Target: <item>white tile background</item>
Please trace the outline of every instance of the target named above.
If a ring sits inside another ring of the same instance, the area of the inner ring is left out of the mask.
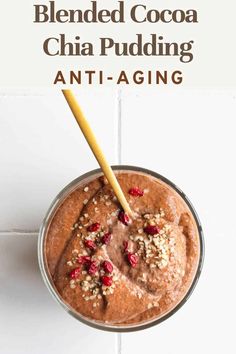
[[[123,163],[141,166],[155,170],[173,181],[182,188],[192,201],[200,216],[204,228],[206,243],[206,256],[203,274],[195,291],[188,303],[174,316],[159,326],[142,332],[119,335],[97,331],[81,324],[66,314],[53,300],[42,282],[37,263],[36,245],[37,241],[37,231],[49,204],[62,187],[77,176],[97,166],[60,92],[55,90],[40,91],[26,90],[0,90],[0,354],[37,353],[70,354],[79,353],[140,354],[149,349],[158,351],[164,354],[183,354],[208,352],[232,354],[236,352],[233,322],[236,314],[235,305],[236,292],[235,281],[235,252],[236,246],[235,223],[236,175],[235,162],[236,140],[236,91],[196,90],[189,91],[129,90],[122,91],[93,89],[78,91],[78,98],[111,164]]]

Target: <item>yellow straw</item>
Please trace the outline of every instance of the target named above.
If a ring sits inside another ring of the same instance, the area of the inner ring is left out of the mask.
[[[107,161],[98,143],[94,134],[83,113],[72,91],[70,90],[61,90],[77,122],[93,153],[105,175],[107,179],[114,191],[116,196],[120,203],[124,211],[132,217],[132,212],[127,201],[119,184],[115,176],[115,175]]]

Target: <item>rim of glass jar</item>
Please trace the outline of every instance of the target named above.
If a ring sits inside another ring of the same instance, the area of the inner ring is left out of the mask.
[[[113,325],[100,322],[94,321],[83,316],[77,312],[61,298],[57,291],[51,278],[51,276],[47,268],[44,252],[44,242],[48,227],[56,211],[64,199],[78,187],[79,183],[88,178],[91,178],[95,175],[103,174],[101,169],[95,169],[84,174],[75,179],[62,189],[51,204],[41,225],[39,232],[38,245],[38,257],[39,267],[45,284],[54,299],[72,316],[81,322],[94,328],[106,331],[115,332],[131,332],[146,329],[161,323],[177,312],[185,303],[191,295],[199,279],[203,266],[205,249],[204,244],[204,239],[202,227],[198,216],[191,202],[181,189],[168,179],[156,172],[141,167],[126,165],[115,165],[110,167],[115,171],[129,171],[140,172],[154,177],[162,181],[174,189],[183,199],[189,208],[195,220],[199,235],[199,260],[195,275],[189,288],[182,300],[173,308],[169,312],[165,313],[160,317],[138,324],[134,324],[125,326]]]

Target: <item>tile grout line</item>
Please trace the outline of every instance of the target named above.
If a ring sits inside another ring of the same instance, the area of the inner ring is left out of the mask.
[[[15,236],[37,236],[39,232],[39,230],[17,230],[11,229],[13,230],[9,229],[11,230],[0,230],[0,237],[4,235]]]
[[[11,92],[13,93],[8,92],[10,93],[4,92],[0,92],[0,98],[4,99],[7,98],[15,98],[15,97],[19,98],[24,97],[24,98],[35,97],[44,97],[46,96],[42,93],[26,93],[28,92],[22,93],[17,93]]]
[[[122,335],[121,333],[117,333],[117,354],[122,354]]]
[[[117,101],[118,105],[117,110],[118,108],[117,117],[117,140],[118,144],[117,145],[117,154],[118,164],[121,165],[122,161],[122,93],[120,89],[118,90]],[[121,333],[117,333],[117,354],[122,354],[122,337]]]
[[[122,99],[121,91],[119,88],[118,93],[118,98],[117,96],[118,102],[118,122],[117,127],[118,141],[117,152],[118,160],[118,164],[121,164],[122,162],[122,135]]]

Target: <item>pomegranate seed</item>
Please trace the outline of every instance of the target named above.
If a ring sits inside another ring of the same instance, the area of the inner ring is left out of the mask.
[[[101,238],[101,242],[106,245],[108,245],[110,243],[112,235],[110,234],[112,233],[107,232],[109,233],[103,234],[105,235]]]
[[[79,274],[80,276],[80,268],[79,267],[74,269],[70,272],[70,274],[69,275],[71,279],[75,279],[78,278]]]
[[[84,264],[89,264],[91,260],[89,256],[80,256],[77,260],[78,263],[83,265]]]
[[[128,248],[128,241],[125,241],[123,242],[124,252],[127,252]]]
[[[129,220],[130,220],[128,215],[123,211],[120,211],[118,217],[118,218],[123,224],[127,226],[129,224]]]
[[[87,231],[91,232],[95,232],[99,230],[101,225],[99,225],[101,224],[97,222],[95,223],[94,223],[89,226],[88,225]]]
[[[131,266],[132,267],[136,267],[136,266],[138,262],[138,256],[134,254],[130,253],[128,253],[127,257],[129,262]]]
[[[95,250],[96,248],[96,247],[95,243],[91,240],[85,240],[84,244],[85,244],[86,247],[92,250]]]
[[[151,225],[148,225],[150,226],[146,226],[144,229],[144,232],[150,235],[154,235],[159,233],[160,232],[160,228],[159,227],[154,225],[155,226]]]
[[[104,261],[102,265],[103,268],[106,273],[112,273],[113,269],[113,264],[112,266],[111,262],[107,261]]]
[[[108,276],[103,276],[101,277],[102,283],[103,285],[108,286],[108,287],[112,285],[112,277]]]
[[[144,195],[144,191],[137,187],[133,187],[135,188],[131,188],[129,191],[129,194],[132,196],[136,197],[140,197]]]
[[[94,275],[98,270],[98,267],[95,261],[91,261],[88,268],[88,272],[90,275]]]

